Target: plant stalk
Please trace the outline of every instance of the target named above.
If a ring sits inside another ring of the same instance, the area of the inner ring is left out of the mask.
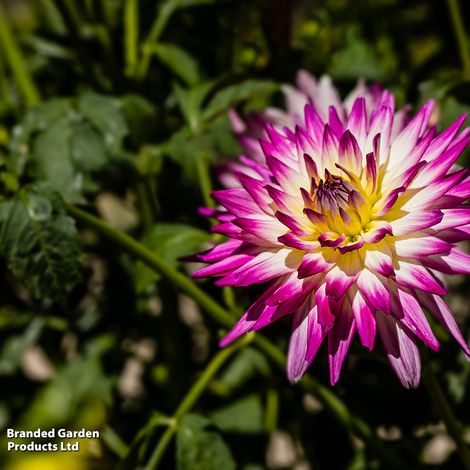
[[[447,3],[458,48],[463,69],[463,74],[465,79],[470,80],[470,55],[468,39],[463,21],[464,17],[460,8],[459,0],[447,0]]]
[[[14,76],[19,89],[23,96],[28,107],[36,106],[41,100],[40,94],[34,82],[28,69],[20,48],[12,31],[8,22],[3,6],[0,3],[0,42],[2,51],[11,70]]]

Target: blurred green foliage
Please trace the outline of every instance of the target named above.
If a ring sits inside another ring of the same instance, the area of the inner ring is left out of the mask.
[[[218,348],[219,328],[203,316],[199,308],[158,275],[85,226],[77,226],[66,211],[67,204],[78,202],[134,237],[176,269],[189,270],[180,260],[218,240],[196,209],[206,203],[219,166],[239,153],[227,115],[228,108],[249,111],[283,103],[279,85],[292,81],[301,67],[318,76],[328,72],[344,94],[361,78],[380,83],[394,91],[399,105],[437,99],[442,128],[470,109],[470,80],[445,2],[409,0],[249,0],[0,0],[0,275],[0,429],[62,426],[102,430],[97,447],[68,458],[7,454],[4,444],[0,449],[2,469],[132,469],[144,464],[164,434],[175,423],[169,418]],[[177,426],[176,439],[162,457],[161,468],[196,469],[259,469],[308,468],[361,470],[385,468],[371,452],[325,412],[313,396],[288,383],[256,348],[248,347],[237,352],[210,383],[206,391]],[[355,346],[336,393],[380,435],[384,444],[414,468],[454,469],[460,466],[453,448],[434,454],[443,432],[431,403],[421,388],[412,392],[402,389],[387,365]],[[470,423],[468,364],[443,329],[438,331],[443,350],[431,358],[445,379],[453,408],[463,422]],[[468,281],[459,278],[452,285],[451,302],[467,339],[470,331]],[[203,287],[236,313],[247,307],[252,291],[219,291],[209,284]],[[281,322],[267,331],[285,349],[287,324]],[[327,358],[321,354],[310,372],[326,382]],[[461,18],[469,20],[469,2],[461,2]]]

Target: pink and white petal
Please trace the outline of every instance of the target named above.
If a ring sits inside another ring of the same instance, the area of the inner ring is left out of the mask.
[[[332,266],[332,264],[326,261],[321,251],[319,252],[311,253],[307,253],[303,256],[302,261],[297,271],[298,273],[298,278],[301,279],[306,278],[319,273],[324,272],[326,273]]]
[[[325,282],[322,282],[315,291],[315,301],[318,307],[318,320],[324,330],[328,331],[330,329],[334,321],[334,317],[331,311],[330,304],[330,299],[326,292],[326,286]]]
[[[404,327],[399,325],[397,321],[389,315],[377,313],[376,319],[377,321],[377,326],[385,352],[402,385],[408,388],[416,388],[419,384],[421,372],[421,363],[418,348],[412,334]]]
[[[298,236],[292,232],[289,232],[279,237],[278,236],[278,241],[284,245],[290,247],[300,250],[308,251],[315,250],[320,247],[320,243],[316,239],[316,238],[311,236],[307,237]]]
[[[446,291],[440,282],[432,275],[428,269],[415,260],[408,262],[404,260],[397,260],[398,267],[395,267],[395,280],[399,285],[413,289],[418,289],[427,292],[440,295],[445,295]]]
[[[443,219],[443,213],[437,209],[424,211],[412,212],[407,214],[402,217],[389,221],[393,235],[398,237],[409,234],[435,226]],[[394,215],[390,215],[390,218],[395,217]]]
[[[348,130],[340,136],[339,147],[339,163],[343,166],[351,170],[356,174],[360,174],[362,167],[362,154],[357,141],[353,134]]]
[[[386,286],[386,280],[378,274],[373,273],[367,269],[363,269],[357,278],[357,285],[361,294],[370,306],[375,310],[390,313],[391,307],[390,294]]]
[[[223,337],[219,343],[220,347],[224,347],[237,339],[244,334],[254,329],[256,324],[260,325],[262,324],[266,325],[270,323],[272,316],[275,311],[275,307],[270,306],[266,303],[272,294],[282,283],[284,279],[280,279],[265,290],[257,300],[253,303],[242,317],[237,322],[229,333]]]
[[[285,280],[267,300],[268,304],[273,306],[297,296],[302,292],[307,283],[297,278],[296,272],[294,272],[286,276]]]
[[[417,144],[418,140],[429,120],[430,115],[435,104],[432,100],[430,100],[424,104],[417,113],[400,133],[393,142],[390,149],[390,155],[388,163],[388,169],[391,170],[397,165],[402,165],[405,158],[410,154]]]
[[[335,312],[335,321],[331,329],[328,334],[328,350],[330,374],[330,381],[331,385],[335,385],[339,381],[341,369],[345,359],[356,330],[356,323],[349,302],[342,302],[339,311]]]
[[[361,233],[362,238],[369,244],[375,244],[379,242],[387,235],[393,235],[392,227],[391,224],[385,221],[371,221],[366,228],[366,230]]]
[[[244,265],[249,261],[253,259],[253,257],[245,254],[237,254],[239,255],[228,256],[228,257],[196,271],[193,274],[194,277],[204,277],[219,276],[223,276],[235,270]]]
[[[293,250],[285,248],[275,252],[265,251],[250,260],[240,268],[233,271],[214,283],[218,286],[247,286],[266,282],[278,277],[288,274],[297,269],[301,259],[300,255]]]
[[[458,142],[453,144],[439,156],[425,166],[424,168],[417,177],[415,181],[415,186],[425,186],[437,180],[446,174],[455,162],[470,141],[470,137],[467,131],[465,137]]]
[[[304,375],[310,364],[306,359],[308,340],[308,320],[309,316],[304,305],[304,307],[293,314],[292,328],[287,357],[287,374],[288,380],[292,383],[298,382]]]
[[[393,316],[402,324],[404,325],[432,349],[435,351],[439,351],[439,343],[432,331],[419,303],[413,294],[408,289],[398,288],[394,299],[396,302],[392,311]]]
[[[380,140],[376,157],[380,165],[386,163],[389,156],[389,148],[393,119],[393,111],[390,107],[382,106],[374,116],[372,119],[365,146],[364,153],[369,153],[374,150],[373,142],[377,135],[380,134]]]
[[[272,172],[272,174],[282,189],[290,194],[294,196],[298,196],[301,187],[307,187],[310,183],[309,179],[307,175],[303,175],[293,168],[285,163],[289,160],[288,159],[280,160],[271,155],[266,155],[266,161],[267,165]]]
[[[357,252],[350,252],[337,258],[337,263],[326,275],[326,293],[331,299],[338,300],[343,295],[356,280],[361,268],[361,262]]]
[[[465,206],[451,209],[441,209],[443,216],[440,222],[436,224],[432,227],[435,232],[461,226],[464,226],[470,223],[470,207]]]
[[[253,200],[248,192],[243,188],[236,188],[232,189],[228,189],[213,191],[211,195],[216,201],[237,217],[245,217],[249,214],[260,214],[262,213],[260,208]]]
[[[355,320],[361,343],[370,350],[373,350],[376,334],[376,320],[371,310],[359,291],[357,289],[356,292],[352,297],[351,307]]]
[[[367,135],[367,130],[368,126],[365,102],[365,99],[362,97],[358,97],[355,101],[348,119],[347,125],[347,129],[351,131],[355,138],[361,151],[365,152],[365,147]]]
[[[303,200],[299,197],[294,196],[287,193],[271,185],[265,186],[266,190],[270,197],[275,203],[279,209],[285,213],[290,214],[302,214],[304,207]],[[300,190],[298,194],[300,195]]]
[[[379,243],[372,246],[365,251],[364,258],[364,263],[367,268],[373,273],[377,273],[385,277],[389,277],[394,275],[393,261],[391,252],[388,244],[383,241]]]
[[[339,141],[335,134],[331,128],[327,123],[324,128],[321,156],[321,162],[316,162],[321,164],[319,166],[319,170],[321,173],[324,169],[328,169],[329,171],[333,171],[338,157],[339,145]],[[303,187],[307,187],[304,184]]]
[[[310,364],[316,355],[320,346],[324,339],[327,333],[327,329],[323,326],[319,319],[319,307],[315,304],[310,310],[308,316],[308,331],[307,348],[305,358]]]
[[[219,244],[199,254],[195,255],[194,259],[198,261],[205,262],[214,262],[219,261],[233,254],[242,246],[243,242],[239,240],[233,240],[231,239],[227,241]]]
[[[393,241],[395,251],[398,256],[416,259],[420,259],[425,256],[448,252],[453,246],[449,243],[439,238],[428,235],[423,232],[421,236],[412,236],[404,238],[395,238]]]
[[[323,139],[323,131],[325,124],[323,120],[320,116],[315,108],[310,104],[306,104],[305,107],[304,114],[305,126],[307,131],[314,141],[317,146],[321,146]]]
[[[338,109],[342,109],[341,99],[337,90],[334,86],[331,79],[328,75],[322,75],[318,81],[316,89],[314,93],[311,97],[314,105],[317,110],[325,122],[328,117],[328,112],[329,106],[333,106]]]
[[[287,112],[288,114],[293,116],[294,120],[297,121],[302,117],[304,107],[308,100],[307,96],[303,93],[294,87],[290,85],[283,85],[281,89],[285,97]]]
[[[337,137],[338,138],[340,138],[344,131],[344,126],[342,120],[339,115],[337,110],[334,106],[330,106],[329,109],[329,118],[328,122],[333,131]]]
[[[249,194],[255,203],[259,206],[261,210],[268,214],[273,215],[273,210],[270,204],[271,202],[269,195],[265,187],[265,183],[261,181],[250,176],[239,173],[238,172],[237,176],[240,182],[245,189]],[[244,213],[239,215],[244,216]]]
[[[432,269],[448,274],[470,274],[470,255],[455,247],[452,247],[448,253],[437,254],[423,258],[421,261],[424,265]]]
[[[273,245],[279,245],[278,237],[285,233],[285,228],[275,217],[263,217],[259,216],[258,218],[253,218],[239,217],[232,222],[235,224],[244,235],[250,234],[259,239]]]
[[[417,294],[419,300],[429,311],[447,330],[454,338],[461,347],[466,355],[469,360],[470,358],[470,349],[460,330],[454,317],[448,306],[440,296],[423,293],[418,291]]]
[[[423,156],[423,159],[429,162],[431,162],[443,153],[454,139],[458,131],[467,117],[467,115],[463,113],[454,123],[435,138],[430,145]]]
[[[314,230],[311,223],[305,217],[292,215],[279,211],[274,214],[277,220],[284,225],[283,230],[285,231],[286,227],[291,230],[295,234],[299,236],[307,236],[311,235]]]

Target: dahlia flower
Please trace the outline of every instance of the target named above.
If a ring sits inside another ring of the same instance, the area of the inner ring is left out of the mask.
[[[287,315],[292,315],[292,329],[288,351],[287,372],[289,380],[295,382],[303,376],[326,337],[328,351],[331,385],[336,383],[352,340],[357,333],[363,346],[372,350],[378,333],[383,349],[402,384],[407,387],[417,387],[421,368],[417,339],[436,352],[440,346],[431,329],[423,308],[446,328],[470,359],[470,350],[443,298],[446,293],[444,274],[470,273],[470,257],[455,244],[470,237],[470,208],[462,203],[470,196],[470,175],[468,170],[457,167],[455,162],[469,141],[470,129],[460,131],[465,115],[437,136],[432,117],[435,103],[428,100],[411,119],[406,108],[395,112],[393,94],[376,86],[368,88],[361,82],[342,103],[328,76],[317,80],[304,71],[298,75],[298,88],[286,87],[287,112],[272,109],[244,120],[232,113],[234,127],[247,154],[231,165],[222,177],[226,188],[212,193],[220,207],[203,212],[219,221],[212,231],[227,237],[226,241],[199,255],[198,260],[210,264],[194,273],[197,277],[216,276],[218,286],[246,286],[269,282],[264,291],[221,342],[222,347],[248,331],[258,330]]]

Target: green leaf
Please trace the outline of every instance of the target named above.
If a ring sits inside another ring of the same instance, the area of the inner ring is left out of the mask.
[[[204,243],[210,240],[211,235],[204,231],[184,224],[162,223],[158,223],[151,228],[142,241],[143,244],[157,254],[176,267],[179,265],[178,259],[192,254],[199,250]],[[146,290],[149,285],[155,282],[159,279],[159,275],[142,263],[137,261],[135,275],[137,292],[142,292]]]
[[[213,431],[206,430],[211,423],[205,418],[197,415],[190,414],[183,417],[178,428],[176,443],[177,450],[176,454],[178,470],[230,470],[235,469],[235,462],[229,449],[219,434]]]
[[[152,46],[152,50],[161,62],[164,64],[189,85],[195,85],[200,79],[199,66],[193,57],[185,50],[173,44],[159,43]]]
[[[215,159],[216,153],[210,134],[206,132],[194,135],[188,128],[184,128],[172,135],[171,139],[160,147],[163,154],[166,155],[183,168],[184,173],[186,177],[193,180],[197,178],[197,159],[202,158],[208,158],[211,160]]]
[[[203,118],[207,120],[211,119],[218,114],[239,103],[240,102],[260,94],[270,94],[277,90],[278,86],[274,82],[259,80],[246,80],[246,81],[225,88],[216,93],[207,106],[203,114]]]
[[[232,402],[226,406],[211,413],[209,417],[216,426],[223,431],[250,434],[260,433],[263,432],[263,415],[261,399],[258,395],[252,394]]]
[[[79,237],[73,219],[67,216],[63,203],[59,196],[43,184],[37,183],[23,188],[13,199],[0,203],[0,249],[2,256],[6,259],[8,266],[18,279],[27,286],[35,297],[48,297],[53,300],[65,303],[68,294],[82,278],[81,251]]]
[[[28,111],[24,118],[13,130],[12,138],[10,146],[11,156],[9,163],[18,175],[22,174],[27,161],[31,158],[31,154],[32,140],[34,136],[49,129],[53,124],[60,120],[68,119],[72,111],[68,100],[62,99],[55,99],[35,107]]]
[[[149,142],[154,138],[155,130],[157,127],[156,115],[154,106],[146,99],[136,94],[130,94],[121,98],[120,102],[121,106],[121,110],[127,124],[129,131],[129,137],[131,142],[135,147],[139,147],[144,142]]]
[[[25,352],[29,346],[35,343],[39,337],[45,324],[44,319],[36,317],[31,320],[21,334],[8,337],[8,338],[3,345],[0,355],[0,371],[4,374],[14,372],[21,362]]]
[[[128,132],[124,118],[115,99],[91,93],[85,93],[78,98],[77,103],[73,100],[53,100],[29,111],[24,119],[14,130],[11,145],[11,155],[6,164],[21,176],[26,169],[27,176],[36,179],[45,180],[67,200],[71,202],[84,202],[84,193],[96,190],[92,179],[93,173],[103,169],[109,162],[125,155],[122,148],[123,138]]]
[[[105,96],[100,95],[93,93],[84,93],[79,97],[78,104],[78,109],[82,115],[88,119],[100,132],[103,136],[106,147],[111,153],[117,153],[121,150],[123,138],[128,134],[128,129],[120,108],[118,100]]]
[[[398,64],[396,57],[392,49],[392,42],[386,37],[381,37],[374,45],[363,40],[358,30],[355,26],[350,26],[346,33],[345,44],[344,48],[333,53],[328,71],[334,78],[355,80],[359,77],[371,80],[380,80],[389,79],[396,72]]]
[[[199,130],[201,118],[201,107],[203,102],[216,83],[215,81],[209,81],[197,85],[189,89],[185,89],[177,84],[174,85],[174,90],[177,101],[183,115],[192,131],[195,132]]]
[[[224,371],[218,382],[230,391],[236,390],[245,384],[252,378],[261,376],[266,377],[270,373],[270,368],[265,356],[255,349],[248,347],[241,350]]]

